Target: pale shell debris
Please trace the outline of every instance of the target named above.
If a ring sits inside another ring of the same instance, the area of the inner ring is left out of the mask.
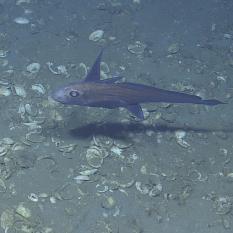
[[[186,136],[186,132],[182,130],[179,130],[175,131],[175,137],[178,139],[182,139]]]
[[[30,20],[24,17],[16,17],[14,20],[15,23],[23,25],[28,24],[29,24],[30,21],[28,21]]]
[[[0,96],[9,96],[11,93],[10,89],[4,86],[1,86],[0,89]]]
[[[13,145],[14,144],[14,140],[10,138],[6,137],[1,140],[3,144],[8,145]]]
[[[18,85],[14,85],[14,89],[17,96],[25,98],[27,95],[25,90],[22,86]]]
[[[191,146],[188,142],[184,140],[185,135],[186,137],[186,132],[182,130],[178,130],[175,132],[175,136],[177,144],[184,148],[189,148]]]
[[[135,43],[133,44],[128,45],[128,51],[133,54],[140,55],[144,53],[146,46],[143,42],[139,41],[135,41]]]
[[[137,181],[136,183],[135,181],[135,186],[138,191],[142,194],[145,195],[149,193],[149,191],[150,191],[148,187],[142,184],[142,182]]]
[[[7,145],[1,145],[0,148],[0,157],[6,155],[9,149]]]
[[[158,196],[162,191],[162,185],[163,184],[159,183],[154,186],[153,187],[149,192],[149,196],[152,197]]]
[[[56,198],[53,196],[52,195],[49,199],[51,204],[56,204]]]
[[[101,71],[102,71],[107,74],[110,73],[110,69],[107,63],[103,62],[101,62],[100,67]]]
[[[82,78],[86,77],[88,72],[87,67],[84,63],[80,63],[78,67],[77,68],[77,72],[79,77]]]
[[[23,203],[20,203],[16,209],[16,213],[23,217],[27,219],[31,217],[31,212],[29,208],[28,210],[27,206],[26,208]]]
[[[7,233],[10,227],[12,227],[14,224],[14,211],[10,209],[7,209],[3,211],[0,218],[1,226],[4,230],[5,233]]]
[[[42,143],[45,139],[45,137],[39,133],[34,131],[31,131],[27,133],[25,137],[25,138],[28,142],[35,143]]]
[[[111,149],[110,151],[114,153],[115,155],[120,156],[122,153],[123,149],[120,148],[114,145]]]
[[[104,32],[103,30],[97,30],[93,32],[89,35],[89,40],[92,41],[97,42],[103,38]]]
[[[102,165],[104,160],[104,156],[103,158],[101,150],[95,149],[97,148],[89,148],[87,151],[86,156],[87,162],[91,167],[96,168],[100,168]]]
[[[0,52],[0,58],[4,58],[8,55],[6,54],[10,51],[4,50],[1,49]]]
[[[38,202],[39,198],[38,195],[34,194],[36,193],[31,193],[28,195],[28,199],[32,201],[33,202]]]
[[[102,207],[106,209],[113,209],[116,205],[116,200],[111,196],[104,198],[101,204],[102,204]]]
[[[89,176],[94,174],[99,170],[97,169],[90,169],[86,170],[80,172],[79,171],[80,175],[86,176]]]
[[[68,72],[65,66],[63,65],[58,65],[57,67],[53,68],[54,64],[52,62],[48,62],[46,63],[49,69],[53,74],[60,75],[68,75]]]
[[[45,87],[41,84],[33,84],[32,86],[32,90],[38,93],[39,94],[43,95],[47,92],[46,91]]]
[[[178,43],[172,43],[168,48],[168,53],[171,54],[175,54],[180,50],[179,45]]]
[[[19,5],[25,3],[30,3],[32,1],[30,0],[17,0],[16,3],[16,5]]]
[[[25,113],[26,113],[30,116],[36,116],[38,112],[38,109],[36,107],[32,107],[32,105],[31,105],[27,103],[26,105],[25,103]]]
[[[9,62],[7,59],[1,59],[0,62],[0,66],[4,67],[8,66]]]
[[[38,63],[33,63],[29,64],[26,68],[27,72],[29,72],[33,74],[38,73],[40,71],[41,65]]]
[[[75,177],[72,179],[77,180],[75,181],[79,184],[83,182],[84,181],[89,181],[90,179],[90,177],[86,175],[79,175]]]

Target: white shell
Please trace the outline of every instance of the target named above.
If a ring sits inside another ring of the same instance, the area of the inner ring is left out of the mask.
[[[4,50],[1,49],[0,52],[0,56],[1,58],[5,58],[7,55],[8,51]]]
[[[89,40],[96,42],[103,38],[104,32],[103,30],[97,30],[93,32],[89,35]]]
[[[8,96],[12,93],[11,92],[7,87],[3,86],[1,87],[0,88],[0,96]]]
[[[44,95],[46,92],[46,91],[43,85],[41,84],[33,84],[32,86],[32,90],[36,91],[38,94]]]
[[[16,5],[19,5],[25,3],[30,3],[30,0],[17,0]]]
[[[54,74],[59,75],[63,74],[64,75],[68,75],[68,72],[65,66],[64,65],[60,65],[54,68],[53,66],[55,65],[51,62],[48,62],[46,63],[50,71]]]
[[[178,139],[182,139],[186,136],[186,132],[182,130],[179,130],[175,131],[175,137]]]
[[[18,85],[15,85],[14,87],[16,95],[20,96],[21,97],[25,98],[27,94],[26,93],[25,89],[22,87]]]
[[[90,169],[86,170],[79,172],[81,176],[82,175],[83,176],[87,176],[95,174],[98,170],[96,169]]]
[[[29,64],[26,68],[27,71],[34,74],[39,72],[41,65],[38,63],[33,63]]]
[[[85,175],[79,175],[73,178],[76,180],[87,181],[91,180],[90,179],[89,176]]]
[[[84,63],[80,63],[78,67],[77,68],[78,77],[79,75],[81,78],[86,77],[88,72],[87,67]]]
[[[114,146],[111,148],[111,152],[112,152],[118,156],[120,156],[122,153],[123,149],[120,148],[116,146]]]
[[[35,193],[31,193],[28,195],[28,199],[32,201],[33,202],[38,202],[39,198],[38,197]]]
[[[101,62],[100,67],[101,71],[102,71],[107,74],[111,71],[110,70],[108,64],[104,62]]]
[[[90,166],[94,168],[99,168],[101,167],[103,163],[103,159],[102,152],[100,149],[93,147],[92,147],[88,149],[86,155],[87,162],[89,165]]]
[[[18,17],[14,19],[14,22],[18,24],[28,24],[29,22],[29,20],[27,18],[23,17]]]
[[[6,145],[13,145],[14,144],[14,140],[10,138],[7,137],[2,139],[2,143]]]
[[[133,54],[139,55],[143,54],[146,47],[146,46],[143,42],[139,41],[135,41],[135,43],[133,44],[128,45],[128,51]]]

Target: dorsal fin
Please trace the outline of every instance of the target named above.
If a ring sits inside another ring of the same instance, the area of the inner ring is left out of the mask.
[[[85,82],[96,82],[100,81],[100,63],[102,58],[103,50],[104,49],[102,49],[99,54],[90,71],[86,77],[85,80]]]

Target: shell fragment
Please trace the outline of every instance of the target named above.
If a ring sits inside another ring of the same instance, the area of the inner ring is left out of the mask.
[[[104,32],[103,30],[97,30],[93,32],[89,35],[89,40],[92,41],[97,42],[103,38]]]

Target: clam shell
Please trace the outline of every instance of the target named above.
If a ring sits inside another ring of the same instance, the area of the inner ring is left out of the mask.
[[[14,87],[15,92],[17,96],[25,98],[27,95],[25,90],[22,86],[16,85]]]
[[[21,216],[27,219],[31,217],[31,212],[29,208],[28,210],[27,206],[26,208],[23,203],[20,203],[16,209],[15,212]]]
[[[92,41],[96,42],[102,39],[104,34],[104,31],[102,30],[97,30],[93,32],[89,35],[89,40]]]
[[[0,56],[1,58],[5,58],[7,55],[8,51],[4,50],[1,49],[0,52]]]
[[[0,157],[6,155],[9,149],[7,145],[4,145],[0,146]]]
[[[25,24],[29,24],[30,21],[26,18],[24,17],[16,17],[14,20],[15,23],[24,25]]]
[[[171,54],[176,54],[179,50],[179,45],[176,43],[171,44],[168,48],[168,53]]]
[[[140,41],[137,41],[133,44],[128,45],[128,50],[130,53],[138,55],[143,54],[146,47],[146,45]]]
[[[175,137],[178,139],[182,139],[186,136],[186,132],[182,130],[179,130],[175,131]]]
[[[90,180],[89,176],[85,175],[79,175],[73,178],[74,179],[77,181],[89,181]]]
[[[95,169],[90,169],[82,171],[78,172],[81,173],[79,174],[85,176],[89,176],[94,174],[99,170]]]
[[[11,93],[10,89],[4,86],[1,86],[0,89],[0,96],[9,96]]]
[[[110,69],[107,63],[103,62],[101,62],[100,67],[101,71],[102,71],[107,74],[110,72]]]
[[[25,106],[25,113],[26,113],[31,116],[36,116],[38,113],[38,109],[35,107],[34,107],[27,103],[28,104],[25,104],[24,108]]]
[[[34,74],[39,72],[39,71],[41,67],[42,66],[38,63],[33,63],[29,64],[26,68],[27,71]]]
[[[14,210],[12,209],[7,209],[3,211],[0,218],[0,224],[1,226],[4,230],[5,232],[9,231],[7,230],[14,225]]]
[[[87,72],[87,67],[84,63],[80,63],[78,67],[77,68],[77,72],[79,77],[82,78],[87,76],[88,70]]]
[[[45,87],[41,84],[33,84],[32,86],[32,90],[38,93],[39,94],[43,95],[47,92],[46,91]]]
[[[13,145],[14,144],[14,140],[10,138],[6,137],[2,139],[2,143],[6,145]]]
[[[28,199],[32,201],[33,202],[38,202],[39,198],[38,195],[37,195],[34,193],[30,193],[30,195],[28,195]]]
[[[102,166],[104,158],[102,156],[101,150],[99,150],[95,148],[89,148],[87,151],[86,156],[87,162],[91,167],[96,168],[100,168]]]

